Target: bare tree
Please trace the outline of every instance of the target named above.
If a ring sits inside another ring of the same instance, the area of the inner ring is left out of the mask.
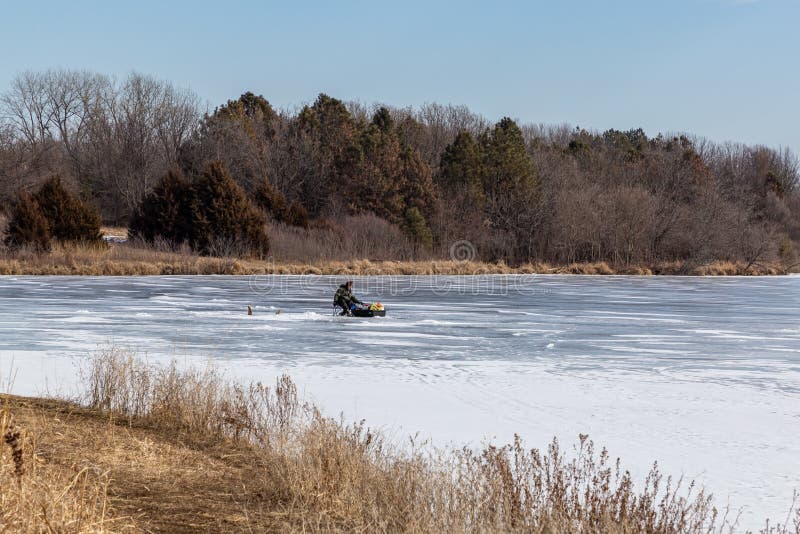
[[[38,73],[27,71],[13,80],[10,89],[0,97],[0,102],[3,106],[4,116],[31,147],[42,146],[52,139],[52,131],[53,121],[52,110],[49,105],[47,73]]]
[[[106,76],[83,71],[55,70],[38,73],[28,72],[19,75],[0,99],[0,107],[5,125],[3,154],[8,158],[21,151],[25,156],[16,160],[17,175],[13,181],[20,182],[20,174],[29,180],[35,180],[50,172],[59,172],[70,182],[82,184],[92,192],[107,218],[120,221],[133,209],[167,168],[176,162],[179,149],[197,125],[199,117],[197,97],[191,92],[177,89],[168,83],[134,73],[120,84]]]

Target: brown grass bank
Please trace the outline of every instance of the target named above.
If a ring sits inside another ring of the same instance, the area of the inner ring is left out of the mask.
[[[109,493],[111,478],[107,464],[92,461],[91,448],[100,434],[86,431],[86,426],[69,415],[70,407],[67,403],[29,400],[5,397],[0,415],[0,430],[3,440],[0,455],[0,531],[12,533],[67,532],[134,532],[135,523],[131,517],[114,510]]]
[[[273,386],[229,384],[214,368],[179,370],[174,366],[154,367],[127,353],[111,350],[96,355],[84,376],[86,391],[80,403],[6,397],[2,432],[18,429],[22,455],[14,462],[15,446],[5,446],[0,457],[3,509],[0,519],[13,532],[106,532],[129,531],[162,532],[593,532],[631,533],[726,532],[735,530],[736,517],[715,507],[713,497],[692,485],[664,477],[655,468],[641,486],[605,450],[597,451],[587,436],[581,436],[574,450],[563,450],[556,441],[543,450],[525,448],[519,440],[504,447],[487,446],[482,449],[435,450],[420,443],[398,448],[365,426],[324,417],[315,407],[300,402],[292,381],[282,376]],[[790,524],[767,527],[764,532],[787,533],[800,531],[800,514],[790,518]],[[14,471],[20,462],[24,471],[20,476]]]
[[[443,260],[403,261],[362,259],[358,260],[322,260],[307,262],[244,259],[229,257],[202,257],[183,250],[178,252],[120,244],[101,248],[72,245],[58,245],[47,255],[27,250],[0,253],[0,275],[113,275],[212,275],[292,274],[341,275],[469,275],[492,274],[574,274],[597,275],[775,275],[786,274],[794,269],[775,263],[746,264],[733,262],[714,262],[699,264],[676,262],[647,265],[610,265],[604,262],[557,265],[534,263],[512,266],[501,263]]]

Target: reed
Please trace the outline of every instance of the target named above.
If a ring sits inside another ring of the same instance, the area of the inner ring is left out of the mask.
[[[786,274],[789,270],[778,264],[747,265],[743,263],[721,262],[698,264],[675,262],[646,265],[610,265],[604,262],[555,265],[544,263],[527,263],[512,267],[501,262],[493,263],[429,259],[423,260],[375,260],[365,259],[294,261],[259,260],[243,258],[198,256],[185,247],[174,250],[166,245],[140,246],[133,244],[116,244],[104,247],[69,244],[55,244],[51,253],[41,253],[26,249],[14,251],[0,250],[0,275],[81,275],[104,276],[153,275],[256,275],[260,274],[371,275],[461,275],[515,274],[650,275],[771,275]]]

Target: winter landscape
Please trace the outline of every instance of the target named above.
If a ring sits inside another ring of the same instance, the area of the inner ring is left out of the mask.
[[[391,316],[359,322],[333,315],[328,300],[340,280],[336,277],[108,277],[2,278],[0,316],[5,341],[1,354],[4,380],[13,369],[13,393],[24,395],[51,393],[74,395],[82,358],[107,346],[127,347],[158,363],[175,359],[185,365],[215,363],[235,380],[270,382],[283,371],[290,374],[304,394],[332,415],[342,413],[347,420],[364,419],[400,442],[414,433],[437,444],[508,443],[516,432],[530,444],[548,443],[554,436],[571,445],[582,432],[606,446],[642,481],[655,460],[667,472],[708,486],[719,501],[741,512],[741,527],[758,528],[766,517],[784,518],[800,481],[800,442],[795,438],[800,417],[800,278],[597,277],[520,275],[472,277],[357,277],[356,286],[363,298],[385,302]]]
[[[152,1],[116,3],[39,1],[3,6],[0,52],[0,533],[287,532],[685,534],[800,534],[800,116],[797,101],[800,4],[793,0],[402,2]]]

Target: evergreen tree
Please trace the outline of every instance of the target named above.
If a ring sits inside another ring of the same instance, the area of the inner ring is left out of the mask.
[[[398,224],[403,222],[406,210],[410,207],[416,207],[424,215],[431,214],[436,198],[436,193],[430,170],[415,149],[403,146],[401,139],[390,113],[387,108],[379,108],[373,116],[371,123],[364,128],[360,137],[360,162],[346,189],[351,213],[368,212]]]
[[[38,204],[27,192],[21,191],[12,211],[5,238],[5,245],[13,249],[28,245],[38,252],[48,251],[50,247],[50,235],[47,221]]]
[[[265,211],[269,217],[277,221],[284,221],[288,214],[288,210],[287,201],[284,195],[279,191],[265,178],[258,185],[252,192],[251,197],[255,205]]]
[[[522,132],[513,120],[505,118],[496,124],[492,131],[482,137],[483,166],[482,173],[484,190],[487,201],[486,206],[492,223],[495,227],[507,230],[518,228],[522,218],[530,208],[535,199],[536,187],[536,173],[532,162],[527,152]]]
[[[611,148],[626,161],[633,162],[640,160],[645,157],[645,152],[649,145],[649,140],[642,129],[638,128],[623,132],[613,129],[609,129],[602,134],[602,138],[606,145]]]
[[[469,132],[462,131],[456,137],[452,143],[446,147],[441,157],[438,179],[440,187],[449,193],[466,192],[477,201],[483,197],[482,171],[482,159],[481,148]]]
[[[347,194],[352,179],[356,174],[363,158],[359,140],[360,126],[353,118],[342,101],[321,93],[312,106],[305,106],[292,124],[291,150],[302,164],[300,168],[290,170],[296,173],[301,184],[300,199],[313,217],[318,215],[331,205],[333,199],[338,199],[348,203]]]
[[[256,95],[249,91],[240,96],[238,100],[229,100],[227,103],[216,110],[214,116],[221,118],[235,120],[241,120],[245,118],[257,122],[271,123],[277,116],[270,103],[261,95]]]
[[[481,141],[483,157],[482,178],[485,197],[484,210],[491,226],[498,234],[496,241],[499,245],[499,250],[492,255],[499,255],[513,262],[530,259],[532,251],[538,204],[536,171],[527,152],[522,132],[513,120],[505,117],[489,132],[483,135]]]
[[[269,249],[269,242],[265,228],[266,222],[264,217],[249,201],[244,192],[236,183],[219,162],[211,163],[203,174],[195,180],[192,187],[194,194],[193,214],[194,232],[193,248],[204,254],[211,253],[218,244],[224,243],[228,246],[237,246],[259,255],[266,255]]]
[[[382,132],[387,133],[394,131],[394,122],[389,111],[386,107],[380,107],[373,116],[372,124]]]
[[[192,241],[194,237],[195,226],[194,213],[194,193],[190,183],[179,170],[173,169],[166,174],[147,197],[143,201],[132,217],[129,227],[129,235],[133,238],[140,238],[152,243],[157,237],[167,240],[174,245]]]
[[[522,132],[513,120],[505,118],[500,121],[488,135],[483,136],[484,182],[484,190],[491,196],[495,196],[504,189],[529,189],[535,187],[536,173],[531,160],[527,152]]]
[[[396,223],[401,221],[404,210],[402,165],[399,158],[401,149],[399,139],[387,110],[381,107],[374,115],[372,121],[362,132],[360,138],[360,162],[350,180],[350,187],[346,188],[348,204],[352,213],[368,212]]]
[[[100,218],[98,213],[80,200],[72,196],[66,189],[58,176],[53,176],[42,184],[40,188],[33,197],[47,221],[51,237],[57,241],[90,242],[98,243],[102,242],[102,235],[100,231]]]
[[[274,123],[278,117],[271,105],[264,97],[248,91],[240,96],[237,100],[230,100],[224,105],[215,110],[214,114],[207,118],[205,122],[208,127],[216,130],[216,134],[225,136],[225,130],[234,125],[234,129],[227,132],[227,136],[231,136],[238,129],[242,130],[257,146],[272,138],[275,134]]]
[[[432,235],[424,217],[416,207],[407,208],[404,218],[402,228],[415,244],[415,248],[421,246],[428,249],[432,246]]]
[[[195,250],[203,255],[218,252],[248,253],[263,256],[269,251],[269,242],[265,227],[266,223],[264,216],[249,200],[244,192],[225,170],[220,162],[210,164],[203,174],[190,182],[178,170],[168,172],[151,194],[147,196],[138,209],[130,225],[130,235],[151,242],[158,238],[163,238],[175,244],[186,242]]]
[[[255,205],[263,210],[269,217],[278,222],[282,222],[289,225],[308,228],[309,224],[309,217],[308,212],[302,204],[296,201],[289,203],[284,195],[279,191],[265,178],[256,188],[251,195],[252,200]]]
[[[438,198],[430,167],[423,161],[418,151],[410,148],[404,148],[400,155],[401,175],[400,179],[401,191],[406,208],[417,208],[425,218],[432,216]]]
[[[247,91],[237,99],[229,101],[215,110],[213,114],[205,116],[189,140],[182,145],[179,154],[178,165],[186,172],[192,175],[200,174],[204,171],[209,162],[220,160],[240,185],[249,191],[253,189],[270,166],[270,151],[280,119],[268,101],[262,96]]]
[[[321,93],[311,107],[306,106],[300,113],[298,117],[299,123],[303,129],[315,132],[323,148],[327,151],[339,152],[347,145],[347,141],[353,139],[358,132],[358,125],[343,101]]]

